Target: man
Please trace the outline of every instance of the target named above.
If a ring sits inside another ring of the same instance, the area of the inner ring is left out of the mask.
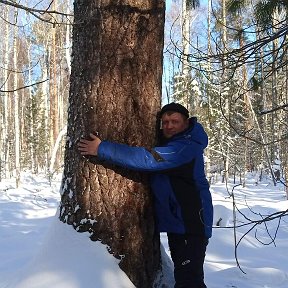
[[[150,151],[142,147],[131,147],[127,145],[100,140],[97,136],[91,134],[92,141],[83,139],[78,143],[78,148],[82,155],[95,155],[100,159],[127,168],[151,173],[150,181],[153,192],[157,219],[156,220],[159,232],[167,232],[169,246],[174,266],[175,288],[205,288],[203,267],[207,244],[212,232],[213,210],[211,196],[208,182],[205,176],[204,168],[203,151],[208,143],[208,137],[204,130],[195,117],[189,118],[189,112],[185,107],[177,103],[171,103],[166,105],[161,109],[160,114],[162,125],[162,135],[160,135],[160,143]]]

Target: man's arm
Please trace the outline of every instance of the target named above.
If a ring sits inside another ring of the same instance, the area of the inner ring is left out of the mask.
[[[116,143],[108,141],[102,141],[99,146],[98,153],[99,160],[103,160],[122,167],[134,170],[150,172],[162,171],[175,168],[187,163],[194,159],[197,153],[202,153],[202,150],[200,146],[196,144],[192,147],[189,145],[178,143],[164,147],[155,147],[150,151],[143,147],[134,147],[123,144]]]
[[[90,155],[97,156],[101,160],[126,168],[134,170],[151,172],[156,171],[161,171],[178,167],[193,160],[197,153],[202,153],[201,146],[196,144],[192,145],[177,143],[164,147],[156,147],[149,151],[143,147],[134,147],[123,144],[116,143],[108,141],[101,141],[101,139],[93,134],[89,134],[92,140],[81,139],[78,144],[78,149],[83,156]]]

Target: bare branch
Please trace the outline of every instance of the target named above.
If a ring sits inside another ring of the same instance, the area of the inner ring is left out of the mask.
[[[41,9],[37,9],[32,7],[25,6],[17,3],[13,1],[5,0],[0,0],[0,3],[14,7],[25,11],[29,13],[35,17],[40,20],[54,25],[57,24],[64,24],[64,22],[60,22],[56,21],[55,15],[65,16],[67,18],[75,16],[72,14],[65,13],[54,10],[49,10],[50,7],[53,1],[49,4],[49,5],[45,10]],[[47,18],[42,17],[42,15],[49,15],[50,17],[50,19],[45,19]]]
[[[258,112],[259,115],[263,115],[277,111],[282,109],[286,110],[284,109],[288,107],[288,104],[284,104],[284,105],[279,106],[269,110],[265,110]]]
[[[36,82],[32,84],[23,86],[16,89],[10,90],[0,90],[1,93],[8,93],[17,91],[27,88],[43,83],[49,80],[50,79],[45,79],[47,80],[41,80],[43,81]]]
[[[48,10],[50,6],[46,9],[45,10],[41,9],[38,9],[30,7],[25,6],[8,0],[0,0],[0,3],[6,4],[7,5],[12,6],[16,8],[30,12],[32,12],[44,14],[55,14],[69,17],[73,17],[73,14],[69,14],[61,12],[54,10]]]

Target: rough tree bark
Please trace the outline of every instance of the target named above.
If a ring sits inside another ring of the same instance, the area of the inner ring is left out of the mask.
[[[75,22],[73,32],[72,67],[70,85],[67,138],[60,215],[60,220],[74,226],[77,231],[90,231],[92,240],[98,240],[107,245],[115,257],[122,258],[120,266],[138,288],[151,287],[160,266],[159,235],[155,231],[151,195],[147,183],[147,176],[101,163],[94,164],[79,155],[76,144],[81,137],[86,137],[91,132],[98,132],[101,138],[131,145],[140,145],[149,148],[155,144],[155,122],[156,114],[160,107],[165,4],[165,0],[124,0],[120,1],[106,0],[98,1],[76,0],[74,4]]]

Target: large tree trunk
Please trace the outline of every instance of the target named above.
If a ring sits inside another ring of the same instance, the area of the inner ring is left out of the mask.
[[[149,148],[155,144],[155,123],[156,113],[160,109],[164,20],[164,0],[120,1],[99,1],[77,0],[74,5],[75,23],[73,33],[73,55],[68,117],[68,125],[64,175],[62,186],[62,195],[60,220],[74,226],[77,231],[90,231],[92,240],[98,240],[107,245],[115,256],[122,258],[120,265],[136,287],[151,287],[160,265],[159,236],[155,231],[151,198],[146,175],[99,163],[93,164],[79,155],[76,145],[81,136],[87,137],[90,132],[99,132],[100,138],[135,145],[140,145]]]

